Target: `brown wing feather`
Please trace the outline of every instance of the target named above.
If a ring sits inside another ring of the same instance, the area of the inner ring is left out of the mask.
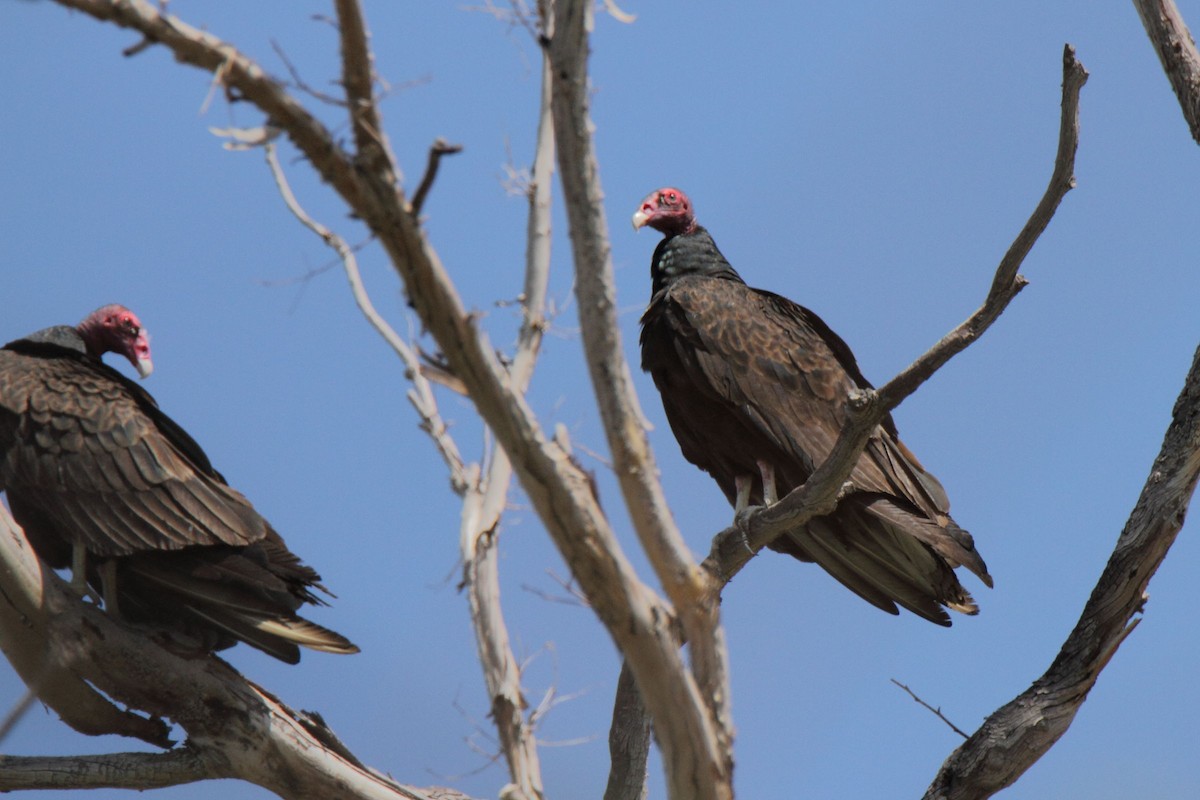
[[[108,593],[112,586],[103,586],[98,561],[111,558],[116,567],[115,596],[123,619],[162,626],[163,644],[188,653],[204,653],[243,641],[291,664],[299,660],[298,645],[334,653],[354,653],[359,649],[339,634],[298,616],[295,612],[303,603],[324,604],[311,590],[322,588],[319,575],[288,549],[281,538],[241,494],[227,485],[192,438],[160,410],[145,391],[102,363],[70,349],[24,339],[0,349],[0,487],[38,554],[55,568],[70,564],[73,543],[81,542],[93,558],[88,565],[87,581]]]
[[[263,521],[244,497],[208,472],[201,471],[123,386],[73,360],[37,358],[9,351],[0,351],[0,416],[6,417],[0,480],[14,506],[42,508],[39,522],[56,530],[39,532],[45,536],[78,537],[92,554],[105,558],[151,550],[171,550],[194,545],[246,545],[265,536]]]

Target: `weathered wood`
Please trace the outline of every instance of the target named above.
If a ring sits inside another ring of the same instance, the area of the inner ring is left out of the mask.
[[[980,728],[948,758],[925,794],[925,800],[981,800],[1012,784],[1066,732],[1104,667],[1139,621],[1134,617],[1143,611],[1147,586],[1180,531],[1200,473],[1200,352],[1198,348],[1173,414],[1173,419],[1140,496],[1118,540],[1114,550],[1077,623],[1049,669],[1026,690],[987,718]]]

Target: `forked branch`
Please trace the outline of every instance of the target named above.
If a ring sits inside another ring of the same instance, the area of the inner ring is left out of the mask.
[[[879,390],[861,392],[849,399],[846,425],[828,458],[807,481],[773,506],[754,510],[742,520],[717,534],[703,566],[714,576],[713,592],[718,592],[757,553],[778,536],[834,509],[839,495],[872,431],[888,414],[955,355],[977,340],[993,323],[1027,283],[1018,272],[1021,263],[1048,224],[1063,197],[1074,185],[1074,165],[1078,139],[1079,95],[1088,74],[1076,58],[1074,48],[1066,44],[1063,59],[1062,109],[1055,167],[1044,196],[999,265],[985,303],[968,318]]]
[[[350,286],[352,294],[363,316],[399,357],[405,366],[405,375],[414,386],[407,395],[421,421],[419,426],[430,436],[450,471],[451,486],[459,496],[466,491],[468,484],[467,469],[459,450],[439,412],[435,397],[429,382],[425,377],[417,354],[377,311],[363,282],[354,251],[342,237],[311,217],[300,204],[293,192],[277,156],[274,143],[268,140],[263,146],[268,166],[285,205],[300,222],[337,253]]]

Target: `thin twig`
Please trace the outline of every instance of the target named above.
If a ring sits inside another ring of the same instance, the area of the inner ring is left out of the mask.
[[[305,82],[294,65],[288,57],[282,47],[274,38],[269,41],[272,48],[283,63],[291,76],[293,86],[318,100],[325,103],[343,108],[347,107],[347,101],[315,89]]]
[[[451,472],[451,486],[461,495],[469,484],[466,474],[466,467],[459,450],[438,410],[436,400],[429,384],[423,375],[420,362],[414,351],[376,310],[363,283],[354,251],[340,236],[312,218],[300,205],[294,194],[278,159],[275,146],[271,141],[263,145],[267,162],[279,192],[288,208],[298,220],[338,254],[355,300],[362,314],[406,365],[406,377],[414,384],[408,398],[421,418],[421,428],[430,436]]]
[[[913,700],[933,713],[955,732],[965,739],[968,738],[968,734],[964,732],[955,725],[942,713],[940,708],[935,708],[923,700],[909,687],[892,678],[891,682],[908,693]]]
[[[414,215],[418,216],[435,179],[442,156],[456,154],[462,151],[462,146],[457,144],[451,144],[439,137],[430,148],[425,172],[411,200],[411,208]]]
[[[306,284],[312,281],[317,277],[334,268],[342,265],[341,257],[335,257],[298,275],[276,279],[260,278],[253,280],[256,285],[266,288],[275,288],[288,287],[300,284]],[[369,236],[363,240],[351,246],[351,251],[356,254],[375,241],[375,236]]]
[[[37,700],[37,696],[33,689],[27,689],[25,693],[18,701],[0,723],[0,743],[2,743]]]
[[[122,55],[128,58],[137,55],[151,47],[156,43],[152,40],[144,37],[138,42],[122,50]]]
[[[484,0],[484,4],[476,6],[470,5],[464,7],[465,11],[481,12],[491,16],[497,20],[506,23],[511,27],[519,26],[524,28],[536,42],[540,35],[534,13],[525,0],[510,0],[508,9],[501,8],[492,0]],[[545,15],[539,15],[544,19]]]

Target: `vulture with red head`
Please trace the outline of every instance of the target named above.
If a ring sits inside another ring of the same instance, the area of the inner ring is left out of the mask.
[[[844,423],[846,399],[851,391],[870,387],[848,346],[813,312],[779,295],[748,286],[721,253],[708,231],[697,223],[689,198],[677,188],[664,188],[647,196],[633,217],[635,229],[646,225],[664,234],[651,262],[652,298],[641,320],[642,369],[650,373],[661,395],[667,419],[685,458],[713,477],[736,510],[735,515],[751,504],[769,504],[803,483],[830,453]],[[969,615],[979,610],[953,570],[963,565],[990,587],[993,582],[971,536],[951,519],[946,492],[900,440],[890,415],[875,431],[849,477],[854,489],[833,511],[775,539],[770,548],[818,565],[856,594],[881,609],[897,615],[897,604],[939,625],[951,625],[945,607]]]
[[[325,590],[316,571],[301,562],[271,525],[216,471],[199,445],[138,385],[100,360],[109,351],[126,357],[144,378],[153,370],[148,337],[136,315],[120,305],[108,305],[88,316],[79,326],[55,326],[14,341],[0,349],[0,484],[12,513],[40,558],[53,568],[72,567],[72,585],[83,594],[89,584],[103,600],[107,611],[129,622],[153,624],[166,629],[168,642],[191,653],[223,649],[241,640],[289,664],[299,661],[299,646],[334,653],[355,653],[359,649],[343,636],[300,617],[296,612],[305,603],[325,605],[313,590]]]

